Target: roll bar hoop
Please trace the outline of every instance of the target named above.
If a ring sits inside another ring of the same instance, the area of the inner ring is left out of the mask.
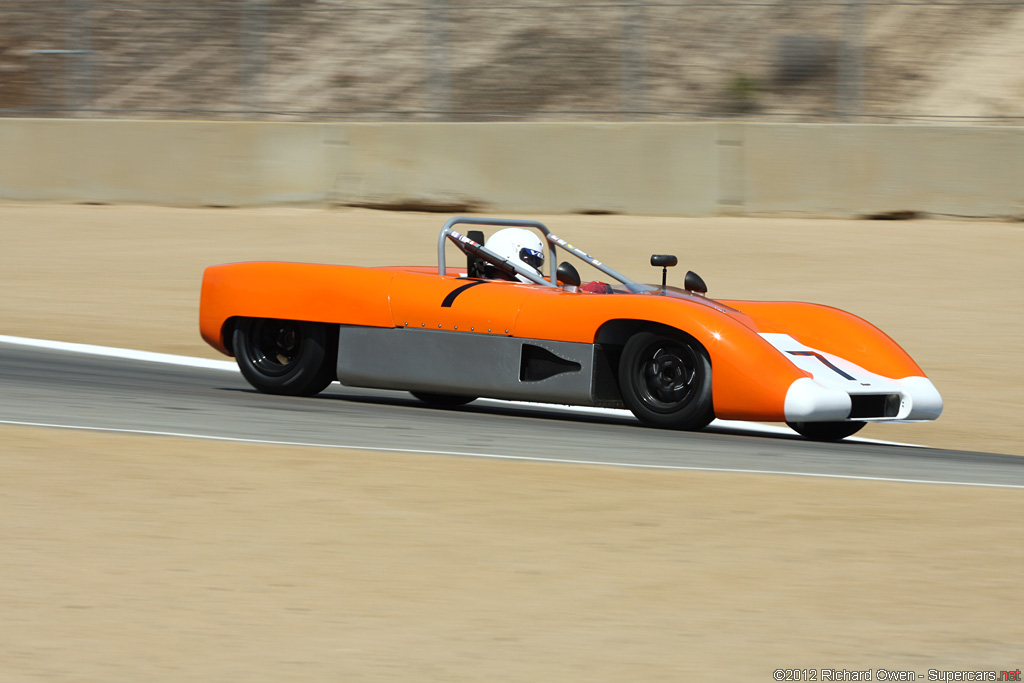
[[[447,221],[441,230],[438,241],[438,271],[440,275],[446,275],[445,239],[449,239],[463,252],[479,257],[509,273],[513,272],[539,285],[557,287],[557,247],[559,246],[626,286],[631,292],[646,292],[646,287],[633,281],[555,235],[542,222],[529,220],[457,216]],[[499,256],[484,246],[454,230],[454,225],[477,225],[481,226],[533,228],[543,233],[549,245],[549,279],[545,279],[534,272]]]

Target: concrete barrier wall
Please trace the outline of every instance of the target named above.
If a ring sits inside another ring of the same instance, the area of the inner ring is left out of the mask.
[[[1024,128],[942,127],[728,123],[275,123],[0,119],[0,199],[19,201],[122,202],[185,205],[351,204],[372,206],[529,213],[595,211],[664,215],[765,214],[852,216],[891,211],[912,211],[971,216],[1024,216]]]
[[[947,127],[891,125],[791,125],[763,124],[743,126],[743,209],[749,214],[797,212],[826,216],[862,215],[903,210],[962,216],[1024,216],[1024,128]]]

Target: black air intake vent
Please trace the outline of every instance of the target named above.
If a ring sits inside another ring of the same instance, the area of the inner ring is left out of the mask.
[[[851,395],[852,406],[850,419],[886,418],[896,417],[899,413],[902,397],[898,394],[878,394],[876,395]]]
[[[523,344],[522,351],[520,374],[520,380],[526,382],[534,382],[543,380],[560,374],[580,371],[582,367],[579,363],[561,358],[544,348],[529,344]]]

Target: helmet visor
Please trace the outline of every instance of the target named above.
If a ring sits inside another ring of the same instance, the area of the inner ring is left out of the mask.
[[[530,266],[540,271],[544,263],[544,256],[543,252],[527,248],[521,248],[519,254],[520,260]]]

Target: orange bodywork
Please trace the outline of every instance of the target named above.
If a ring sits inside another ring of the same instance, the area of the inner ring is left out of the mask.
[[[749,316],[760,332],[789,334],[809,346],[840,356],[880,375],[892,378],[924,376],[924,372],[896,342],[876,327],[861,318],[842,310],[817,304],[789,302],[721,301],[727,305],[741,310]]]
[[[226,334],[234,317],[278,318],[371,327],[406,327],[454,332],[593,344],[599,342],[611,322],[653,323],[681,330],[698,340],[709,353],[713,370],[713,401],[715,414],[722,419],[783,421],[786,391],[794,381],[811,375],[797,367],[760,336],[761,332],[787,334],[812,347],[842,356],[869,371],[894,378],[923,374],[914,361],[884,333],[860,318],[836,309],[812,304],[709,300],[688,295],[670,297],[647,294],[591,294],[516,282],[468,280],[462,271],[451,269],[442,278],[435,268],[379,268],[262,262],[212,266],[204,272],[200,309],[200,327],[203,338],[222,353],[231,354]]]
[[[225,323],[233,317],[252,317],[302,320],[382,327],[391,326],[389,299],[389,284],[396,273],[384,270],[325,265],[270,262],[254,262],[213,266],[204,270],[200,306],[200,332],[205,341],[223,353],[230,354],[224,337]]]

